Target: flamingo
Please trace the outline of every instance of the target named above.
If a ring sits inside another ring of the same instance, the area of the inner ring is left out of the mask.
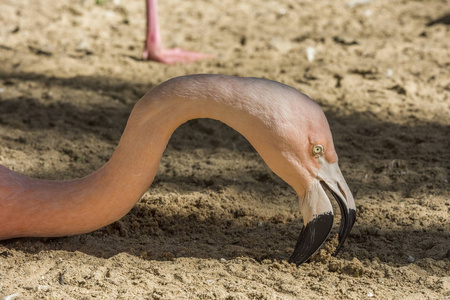
[[[144,60],[150,60],[166,64],[185,63],[194,62],[198,60],[215,57],[213,55],[189,51],[177,48],[173,49],[163,49],[158,21],[157,0],[146,0],[147,28],[147,32],[143,55]]]
[[[179,77],[169,80],[148,91],[134,106],[118,146],[109,161],[99,169],[86,177],[67,181],[57,181],[34,179],[0,166],[0,240],[21,237],[56,237],[87,233],[108,225],[128,213],[151,184],[157,172],[161,157],[174,130],[186,121],[197,118],[209,118],[219,120],[240,132],[255,148],[269,167],[295,190],[299,198],[299,206],[304,225],[289,261],[300,265],[313,255],[323,244],[331,231],[333,223],[333,210],[325,189],[329,190],[338,203],[341,211],[341,223],[339,233],[339,243],[334,254],[338,252],[348,235],[355,221],[356,209],[352,194],[340,170],[331,132],[325,115],[317,103],[294,88],[277,82],[258,78],[240,78],[231,76],[202,74]]]

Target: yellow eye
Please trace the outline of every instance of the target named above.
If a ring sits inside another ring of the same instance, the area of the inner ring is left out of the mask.
[[[323,154],[324,150],[324,147],[321,145],[315,145],[313,148],[313,154],[317,156],[318,155],[319,155]]]

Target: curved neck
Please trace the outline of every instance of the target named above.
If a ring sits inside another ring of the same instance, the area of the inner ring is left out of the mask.
[[[16,173],[0,166],[0,235],[0,239],[27,236],[57,236],[70,235],[88,232],[107,225],[119,219],[131,209],[151,184],[158,170],[160,159],[173,132],[178,126],[191,119],[198,118],[210,118],[222,121],[237,130],[247,138],[263,157],[266,162],[279,154],[280,143],[278,127],[273,125],[273,115],[281,116],[290,115],[283,110],[290,109],[284,105],[277,105],[278,100],[270,97],[270,92],[261,90],[266,86],[287,89],[284,85],[264,80],[262,84],[257,84],[261,79],[241,79],[219,75],[196,75],[177,78],[168,81],[148,92],[134,107],[118,146],[111,158],[102,168],[84,178],[68,181],[54,181],[33,179]],[[276,174],[286,172],[286,164],[280,163],[278,158],[277,165],[269,165]],[[288,89],[288,93],[299,93],[294,89]],[[276,147],[267,145],[268,138],[272,143]],[[264,93],[265,97],[259,97]],[[292,185],[296,183],[287,182]]]

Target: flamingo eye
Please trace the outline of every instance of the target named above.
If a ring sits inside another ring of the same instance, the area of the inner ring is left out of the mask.
[[[324,152],[324,147],[321,145],[315,145],[313,148],[313,153],[315,156],[319,156],[323,154]]]

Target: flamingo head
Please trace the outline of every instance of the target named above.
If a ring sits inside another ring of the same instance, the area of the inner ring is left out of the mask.
[[[299,265],[308,259],[324,244],[332,229],[334,218],[331,202],[326,192],[327,190],[338,203],[341,214],[341,222],[339,232],[339,243],[334,253],[336,255],[346,239],[356,219],[356,206],[351,192],[342,174],[338,164],[338,158],[334,146],[331,132],[325,115],[318,104],[305,95],[296,91],[288,94],[291,101],[286,100],[289,104],[284,111],[280,110],[276,111],[276,125],[271,127],[270,137],[274,156],[266,155],[269,167],[295,189],[299,197],[300,209],[304,224],[293,253],[289,261]]]
[[[304,226],[299,236],[293,253],[289,261],[299,265],[309,258],[323,245],[330,233],[333,225],[334,217],[333,211],[330,200],[326,192],[327,189],[338,203],[341,214],[341,222],[339,232],[339,243],[334,253],[335,256],[342,246],[350,232],[356,219],[356,206],[351,192],[340,170],[335,154],[327,155],[327,150],[332,153],[334,149],[328,149],[321,144],[317,143],[311,147],[310,151],[312,158],[318,166],[305,192],[300,198],[300,210],[303,216]],[[330,161],[327,157],[333,157],[334,155],[336,158]]]

